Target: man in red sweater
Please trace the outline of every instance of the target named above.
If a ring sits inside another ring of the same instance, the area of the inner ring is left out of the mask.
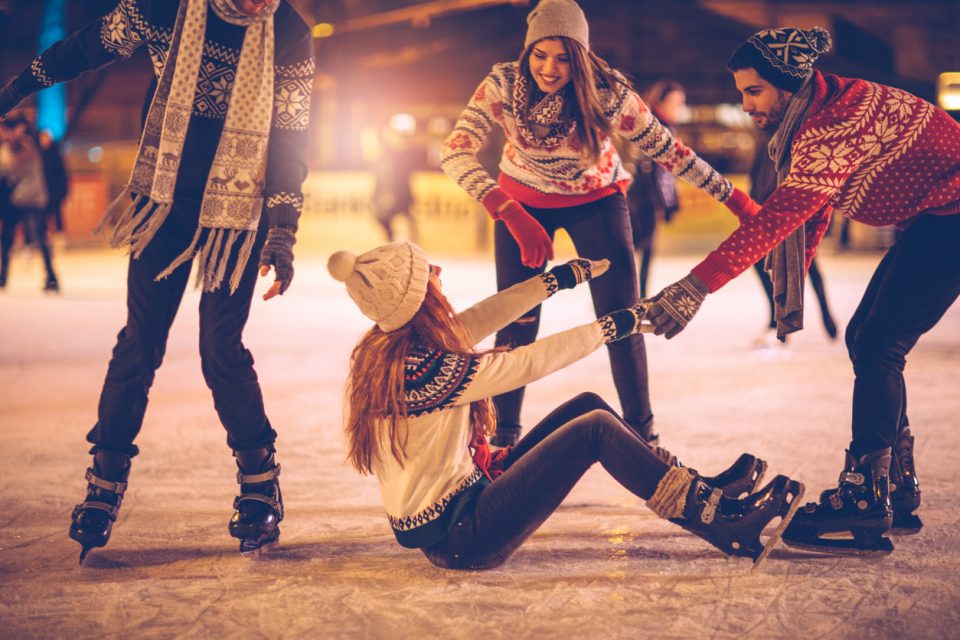
[[[812,68],[820,54],[830,49],[830,36],[825,30],[784,28],[760,31],[738,47],[728,64],[743,98],[743,108],[762,129],[775,132],[769,150],[778,170],[778,188],[761,206],[745,202],[739,227],[681,281],[669,286],[652,299],[648,317],[658,333],[672,339],[692,319],[707,294],[716,291],[768,252],[778,305],[778,335],[802,328],[802,280],[834,211],[873,227],[894,224],[904,232],[879,264],[846,330],[846,342],[855,373],[851,441],[837,488],[823,492],[820,503],[811,503],[799,512],[783,536],[793,546],[838,553],[889,553],[894,546],[882,534],[892,528],[915,533],[922,525],[913,512],[920,505],[920,492],[913,463],[913,438],[908,425],[903,371],[906,357],[922,334],[932,329],[960,294],[960,259],[956,258],[960,233],[960,126],[947,113],[904,91],[866,81],[823,74]],[[854,539],[825,539],[823,535],[848,531]]]

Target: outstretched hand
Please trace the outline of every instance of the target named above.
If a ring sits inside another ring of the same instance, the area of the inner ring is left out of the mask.
[[[653,332],[657,335],[665,335],[666,339],[671,339],[684,329],[697,312],[709,291],[707,285],[699,278],[692,273],[675,283],[668,286],[652,298],[640,303],[650,305],[645,316],[654,327]]]

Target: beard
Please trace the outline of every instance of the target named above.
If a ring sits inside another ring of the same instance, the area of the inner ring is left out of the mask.
[[[777,95],[777,100],[764,115],[765,121],[760,127],[762,131],[773,132],[779,128],[784,116],[789,98],[786,92],[782,90],[778,90]]]

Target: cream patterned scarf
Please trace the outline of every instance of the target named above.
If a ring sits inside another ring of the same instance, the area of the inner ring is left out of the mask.
[[[198,228],[191,244],[156,279],[162,279],[193,257],[205,232],[207,237],[200,251],[198,282],[203,282],[203,291],[214,291],[222,284],[233,245],[241,245],[230,281],[231,293],[236,290],[252,250],[261,213],[266,172],[267,148],[273,107],[274,73],[274,22],[272,17],[281,0],[273,0],[260,16],[253,18],[238,11],[233,0],[181,0],[170,48],[148,115],[130,182],[106,212],[97,229],[113,247],[126,246],[137,259],[168,216],[172,206],[177,176],[193,107],[205,37],[208,3],[220,19],[247,28],[243,43],[224,127],[205,187]]]

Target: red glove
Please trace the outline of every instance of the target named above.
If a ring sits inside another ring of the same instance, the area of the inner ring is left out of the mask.
[[[502,189],[496,188],[484,198],[483,205],[494,219],[503,221],[520,248],[521,252],[521,261],[525,266],[533,268],[543,265],[545,261],[554,258],[552,241],[541,224],[527,212],[521,204],[511,198]]]
[[[757,214],[760,210],[762,206],[757,203],[747,194],[738,188],[734,188],[732,195],[724,204],[731,212],[741,220],[746,217],[751,217]]]

